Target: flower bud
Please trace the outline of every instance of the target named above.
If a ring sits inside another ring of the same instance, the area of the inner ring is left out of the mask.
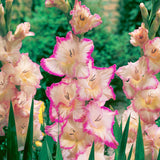
[[[160,25],[160,9],[156,12],[156,16],[151,25],[149,34],[149,38],[152,39],[154,38],[157,32]]]
[[[145,3],[140,3],[140,8],[143,21],[144,22],[147,29],[149,28],[147,20],[148,16],[148,11],[144,4]]]
[[[5,24],[4,13],[4,9],[2,4],[0,4],[0,32],[3,37],[5,34]]]
[[[34,33],[33,32],[29,32],[30,28],[30,23],[29,22],[25,22],[23,23],[22,23],[18,25],[14,34],[14,36],[15,38],[23,40],[26,36],[34,36]]]
[[[58,8],[64,12],[65,13],[67,13],[69,9],[69,5],[68,0],[65,2],[65,0],[46,0],[45,2],[45,6],[48,7],[54,7]]]

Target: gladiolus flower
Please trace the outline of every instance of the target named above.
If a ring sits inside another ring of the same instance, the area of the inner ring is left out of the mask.
[[[93,28],[96,27],[102,23],[101,17],[97,14],[91,15],[89,8],[88,9],[85,5],[81,5],[81,0],[79,3],[78,0],[75,0],[75,2],[74,9],[70,12],[71,16],[72,14],[73,16],[69,23],[70,23],[75,34],[79,34],[87,32]]]
[[[47,88],[46,93],[51,102],[57,107],[57,105],[59,105],[61,103],[68,106],[70,105],[76,96],[77,95],[76,91],[77,93],[76,83],[69,84],[62,82],[58,82],[60,83],[53,84],[49,87]],[[57,91],[58,89],[58,93]]]
[[[138,111],[144,110],[152,112],[156,112],[160,111],[160,97],[159,99],[160,91],[160,85],[157,85],[159,86],[155,89],[152,89],[140,91],[136,94],[133,100],[133,104],[134,110],[140,112]]]
[[[99,99],[99,101],[103,101],[104,102],[110,99],[111,98],[115,99],[115,95],[111,86],[109,86],[111,79],[113,79],[116,68],[116,65],[114,65],[108,68],[102,68],[94,67],[92,62],[90,60],[89,65],[90,76],[86,79],[78,79],[78,85],[79,87],[78,91],[80,98],[80,99],[84,100],[97,99],[95,100]]]
[[[153,40],[149,40],[144,46],[143,48],[144,52],[144,54],[147,58],[147,61],[148,71],[153,73],[154,74],[158,73],[160,70],[160,38],[158,37],[154,38]]]
[[[126,109],[122,115],[122,123],[123,127],[122,125],[123,130],[124,130],[126,123],[130,115],[130,120],[129,129],[128,138],[127,142],[130,143],[134,143],[136,139],[138,126],[139,120],[139,118],[138,113],[133,110],[132,105],[128,107],[127,106],[127,111]]]
[[[23,150],[24,148],[27,132],[29,120],[29,113],[28,116],[24,116],[20,114],[19,113],[19,112],[14,111],[15,116],[16,130],[17,134],[18,148],[19,150]],[[38,115],[36,111],[40,109],[40,105],[38,106],[39,105],[34,105],[35,110],[34,112],[33,131],[33,141],[41,140],[43,137],[42,133],[40,129],[41,125],[39,122]],[[31,105],[30,106],[31,108]],[[29,109],[29,106],[28,107]]]
[[[87,78],[89,75],[88,65],[89,59],[94,47],[92,41],[88,39],[81,39],[81,40],[70,32],[69,31],[66,37],[67,38],[61,38],[57,37],[57,43],[54,49],[53,53],[54,53],[50,58],[44,59],[41,60],[41,65],[43,69],[50,73],[54,75],[63,76],[65,75],[72,78],[76,77],[77,78]]]
[[[18,25],[14,34],[14,38],[17,39],[23,40],[23,39],[28,36],[32,36],[36,35],[32,32],[29,32],[30,28],[30,23],[29,22],[26,22],[22,23]]]
[[[138,61],[134,63],[130,62],[127,66],[120,67],[116,72],[116,74],[123,80],[124,88],[123,86],[124,94],[125,92],[127,98],[132,99],[137,91],[149,89],[153,89],[157,88],[157,87],[159,83],[156,77],[151,74],[147,72],[147,65],[145,57],[141,57]]]
[[[94,156],[95,160],[106,160],[104,153],[104,144],[99,142],[94,142]],[[91,151],[91,147],[93,146],[89,147],[88,147],[84,153],[80,155],[79,154],[78,160],[83,160],[81,159],[85,160],[88,160],[89,158],[90,153]]]
[[[93,139],[93,137],[89,135],[85,132],[83,131],[83,127],[82,123],[71,121],[73,120],[68,120],[66,124],[65,126],[64,124],[62,131],[63,131],[60,135],[60,142],[61,148],[63,148],[67,150],[69,152],[67,156],[64,155],[62,151],[63,156],[64,156],[64,160],[68,158],[73,159],[71,158],[75,159],[78,158],[79,155],[84,153],[87,148],[92,145]]]
[[[140,46],[142,48],[145,43],[149,40],[148,35],[148,31],[145,27],[145,24],[143,23],[140,25],[142,26],[132,32],[128,34],[132,35],[131,36],[131,38],[130,43],[134,46]]]
[[[20,51],[19,51],[21,47],[22,44],[21,41],[16,42],[14,39],[14,35],[13,37],[12,32],[8,32],[8,33],[5,37],[1,37],[0,35],[0,60],[4,63],[8,63],[8,62],[13,64],[14,65],[16,64],[20,57]]]
[[[98,107],[96,103],[91,103],[87,105],[87,107],[88,111],[86,116],[87,118],[85,125],[84,123],[84,128],[86,132],[96,137],[96,141],[97,140],[104,143],[108,146],[114,148],[116,148],[118,144],[117,140],[116,142],[113,132],[114,116],[118,114],[118,112],[117,111],[113,112],[107,108],[105,107]]]
[[[20,87],[21,91],[24,91],[29,97],[30,95],[34,96],[36,92],[36,88],[39,88],[40,86],[40,81],[42,78],[42,76],[40,72],[39,65],[31,61],[27,54],[21,54],[20,60],[19,61],[16,66],[11,65],[13,64],[8,64],[4,65],[2,69],[11,76],[11,80],[13,84],[21,86]]]
[[[159,151],[160,145],[160,140],[159,142],[160,136],[160,127],[159,127],[155,124],[149,127],[145,130],[147,134],[153,142],[154,143],[154,147]]]
[[[0,74],[0,102],[7,102],[11,100],[14,95],[15,95],[17,90],[14,85],[15,84],[11,83],[9,75],[3,71],[1,71]]]

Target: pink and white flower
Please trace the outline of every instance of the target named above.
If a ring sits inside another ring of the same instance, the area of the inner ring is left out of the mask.
[[[126,109],[122,115],[122,126],[123,130],[124,130],[126,123],[130,115],[130,117],[129,130],[127,142],[130,143],[134,143],[136,139],[137,135],[137,131],[138,127],[139,119],[138,113],[133,110],[132,106],[131,104],[128,108],[127,106],[127,111]]]
[[[95,160],[106,160],[104,153],[104,143],[96,142],[94,144],[94,156]],[[91,147],[93,146],[89,147],[88,147],[84,153],[80,155],[79,156],[77,160],[83,160],[81,159],[85,160],[88,160],[89,158],[90,153],[91,151]]]
[[[60,103],[65,104],[63,105],[69,106],[75,98],[77,95],[77,90],[76,83],[72,83],[68,84],[63,82],[59,82],[59,83],[52,84],[51,86],[47,88],[46,92],[47,96],[53,104],[54,105],[57,107]]]
[[[113,88],[110,86],[109,85],[111,81],[111,79],[113,79],[116,68],[116,65],[114,65],[108,68],[100,68],[93,66],[93,62],[91,61],[89,62],[89,66],[90,76],[86,79],[78,79],[78,84],[79,90],[78,88],[79,98],[82,100],[99,99],[99,101],[103,101],[104,102],[110,99],[111,98],[115,99],[115,95],[113,91]]]
[[[128,99],[132,99],[137,91],[149,89],[153,89],[157,88],[157,87],[159,83],[155,76],[147,72],[147,65],[145,57],[141,57],[138,61],[134,63],[130,62],[127,66],[120,67],[116,72],[116,73],[123,81],[124,86],[123,87],[124,92],[126,95],[126,96]]]
[[[26,138],[27,134],[27,132],[29,121],[29,113],[28,116],[25,116],[18,113],[20,112],[16,112],[16,110],[14,111],[15,117],[16,128],[17,136],[18,146],[18,150],[23,150],[24,148]],[[41,123],[39,121],[39,114],[35,111],[40,110],[40,105],[34,105],[35,110],[33,116],[34,116],[33,127],[33,141],[41,140],[43,137],[41,130],[40,131]]]
[[[24,91],[29,97],[30,95],[34,96],[36,92],[36,88],[39,88],[40,86],[40,81],[42,78],[42,76],[40,72],[39,65],[31,61],[32,60],[28,57],[28,53],[24,54],[21,54],[20,59],[17,63],[16,66],[14,66],[11,64],[7,64],[3,66],[2,70],[8,74],[9,74],[11,78],[11,82],[16,85],[20,86],[21,91]]]
[[[29,22],[25,22],[23,23],[22,23],[18,25],[14,34],[14,38],[17,39],[21,40],[22,41],[25,37],[30,36],[34,36],[35,34],[34,33],[29,31],[30,29],[30,23]]]
[[[133,101],[133,106],[135,111],[140,112],[142,109],[142,111],[145,110],[151,112],[156,112],[160,111],[160,97],[159,99],[160,91],[160,85],[157,85],[159,86],[155,89],[144,90],[142,91],[137,92],[137,93],[134,98]]]
[[[89,8],[88,9],[85,5],[81,5],[81,1],[75,0],[75,4],[73,10],[69,13],[73,16],[69,23],[71,24],[73,32],[76,34],[81,34],[87,32],[93,28],[96,27],[102,23],[101,17],[97,14],[91,15]]]
[[[156,120],[160,117],[160,113],[158,112],[154,112],[143,109],[142,108],[139,112],[138,110],[138,113],[140,117],[141,120],[146,124],[155,124],[155,120]]]
[[[95,103],[89,103],[87,106],[87,111],[88,109],[87,116],[86,114],[87,119],[84,125],[84,128],[86,132],[96,137],[95,139],[100,142],[102,142],[106,144],[106,145],[110,147],[115,148],[117,147],[118,143],[115,138],[113,134],[113,128],[114,120],[114,116],[118,114],[118,112],[116,111],[114,112],[105,107],[97,107],[99,106]]]
[[[10,76],[2,70],[0,73],[0,102],[9,102],[16,93],[17,91],[17,89],[16,89],[14,84],[12,82],[11,84]]]
[[[132,35],[131,36],[131,38],[130,43],[134,46],[140,46],[142,48],[145,43],[149,40],[148,34],[148,30],[145,28],[145,24],[143,23],[140,25],[142,26],[132,32],[128,34]]]
[[[72,32],[68,32],[66,38],[63,38],[57,37],[57,43],[54,49],[53,54],[50,58],[44,59],[41,60],[41,64],[42,68],[51,74],[59,76],[63,76],[65,75],[72,78],[76,77],[77,78],[87,78],[89,75],[88,64],[90,56],[94,48],[93,43],[91,40],[84,38],[85,39],[80,39],[74,35],[73,36]]]
[[[18,61],[20,57],[20,51],[19,51],[22,45],[22,42],[21,41],[17,42],[14,39],[14,35],[13,37],[11,30],[5,37],[1,37],[0,35],[0,60],[4,63],[2,64],[8,63],[12,63],[13,65],[16,64],[17,60]]]
[[[147,58],[147,61],[148,71],[154,74],[158,73],[159,71],[160,73],[160,38],[158,37],[154,38],[153,40],[149,40],[144,46],[143,48],[144,54]]]
[[[64,125],[62,130],[63,130],[60,135],[60,144],[61,148],[65,148],[62,150],[67,150],[68,151],[68,155],[64,154],[65,151],[64,152],[62,151],[62,153],[64,160],[67,159],[77,159],[79,155],[83,154],[86,150],[86,149],[92,145],[93,141],[93,137],[85,132],[83,131],[83,127],[82,123],[76,122],[75,122],[72,120],[68,120],[66,124]]]
[[[17,92],[16,96],[14,96],[12,102],[15,112],[25,117],[29,117],[27,116],[30,114],[30,110],[32,101],[32,96],[28,97],[25,92],[21,91],[22,92]]]

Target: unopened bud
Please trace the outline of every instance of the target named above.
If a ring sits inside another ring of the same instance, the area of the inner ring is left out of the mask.
[[[144,4],[145,3],[140,3],[140,8],[143,21],[145,23],[145,27],[148,29],[149,29],[148,20],[147,22],[148,16],[148,11]]]
[[[69,3],[68,0],[67,1],[63,0],[46,0],[45,2],[45,6],[48,7],[54,7],[58,8],[65,13],[67,13],[69,9],[70,5],[69,7]]]
[[[156,16],[157,20],[160,20],[160,9],[156,12]]]
[[[157,32],[160,25],[160,9],[156,12],[156,16],[151,25],[149,33],[149,38],[152,39],[154,38]]]
[[[0,16],[4,15],[4,8],[2,4],[0,4]]]
[[[10,31],[10,26],[12,11],[12,4],[13,0],[6,0],[5,6],[6,12],[6,20],[7,32]]]
[[[0,33],[3,37],[6,33],[5,30],[5,22],[4,13],[4,9],[2,4],[0,4]]]

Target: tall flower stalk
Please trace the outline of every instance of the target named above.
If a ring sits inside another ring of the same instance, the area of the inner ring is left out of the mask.
[[[69,160],[81,159],[88,160],[93,142],[95,147],[95,159],[105,159],[104,152],[104,145],[114,148],[116,148],[118,144],[113,134],[114,116],[119,113],[116,111],[112,111],[106,107],[104,107],[105,102],[112,98],[115,99],[115,95],[111,86],[110,83],[114,76],[116,69],[116,64],[108,68],[101,68],[94,66],[94,60],[91,56],[94,49],[93,41],[89,39],[83,38],[86,32],[99,25],[102,23],[101,17],[97,14],[91,15],[90,10],[85,5],[81,5],[81,1],[76,0],[72,9],[71,6],[67,1],[46,0],[45,4],[48,7],[56,7],[63,11],[66,15],[70,14],[69,22],[71,25],[72,31],[67,33],[66,37],[56,37],[56,44],[53,51],[53,54],[48,58],[41,60],[41,65],[44,70],[54,75],[63,77],[60,83],[53,84],[47,88],[46,93],[50,101],[50,107],[49,112],[50,120],[54,123],[45,127],[45,133],[50,136],[56,141],[59,139],[60,146],[62,150],[62,155],[64,160],[71,159]],[[64,8],[69,8],[68,13]]]
[[[1,69],[0,74],[0,136],[4,136],[5,134],[3,127],[8,126],[8,119],[9,115],[10,103],[11,102],[13,106],[17,136],[18,144],[18,149],[23,151],[28,127],[31,104],[35,94],[36,94],[36,89],[40,87],[40,81],[42,78],[40,71],[39,65],[33,62],[29,57],[28,53],[24,53],[20,54],[20,50],[22,46],[22,41],[25,37],[30,36],[34,36],[34,32],[30,32],[30,25],[27,21],[18,25],[14,34],[10,30],[11,15],[12,9],[12,4],[13,0],[5,0],[5,9],[1,2],[0,7],[0,60],[2,65],[0,69]],[[34,120],[33,124],[34,128],[34,132],[33,136],[35,141],[43,138],[42,133],[40,129],[41,124],[39,122],[39,111],[42,106],[44,106],[44,102],[34,100]]]
[[[160,93],[160,87],[158,79],[156,78],[156,74],[160,72],[160,38],[155,36],[158,30],[160,23],[160,18],[159,20],[160,12],[160,2],[152,0],[152,10],[149,16],[147,9],[142,2],[140,6],[143,22],[139,28],[130,33],[131,37],[130,41],[132,45],[141,47],[141,56],[137,62],[133,63],[129,62],[128,65],[119,68],[116,73],[123,81],[123,90],[127,98],[131,100],[131,104],[123,114],[122,121],[124,126],[130,114],[130,122],[128,140],[126,153],[128,157],[131,146],[133,146],[133,150],[132,154],[131,159],[135,159],[136,141],[139,117],[141,123],[144,147],[145,159],[151,160],[155,160],[157,159],[160,146],[158,142],[158,138],[160,137],[159,127],[157,126],[155,121],[159,118],[160,104],[159,91]]]

